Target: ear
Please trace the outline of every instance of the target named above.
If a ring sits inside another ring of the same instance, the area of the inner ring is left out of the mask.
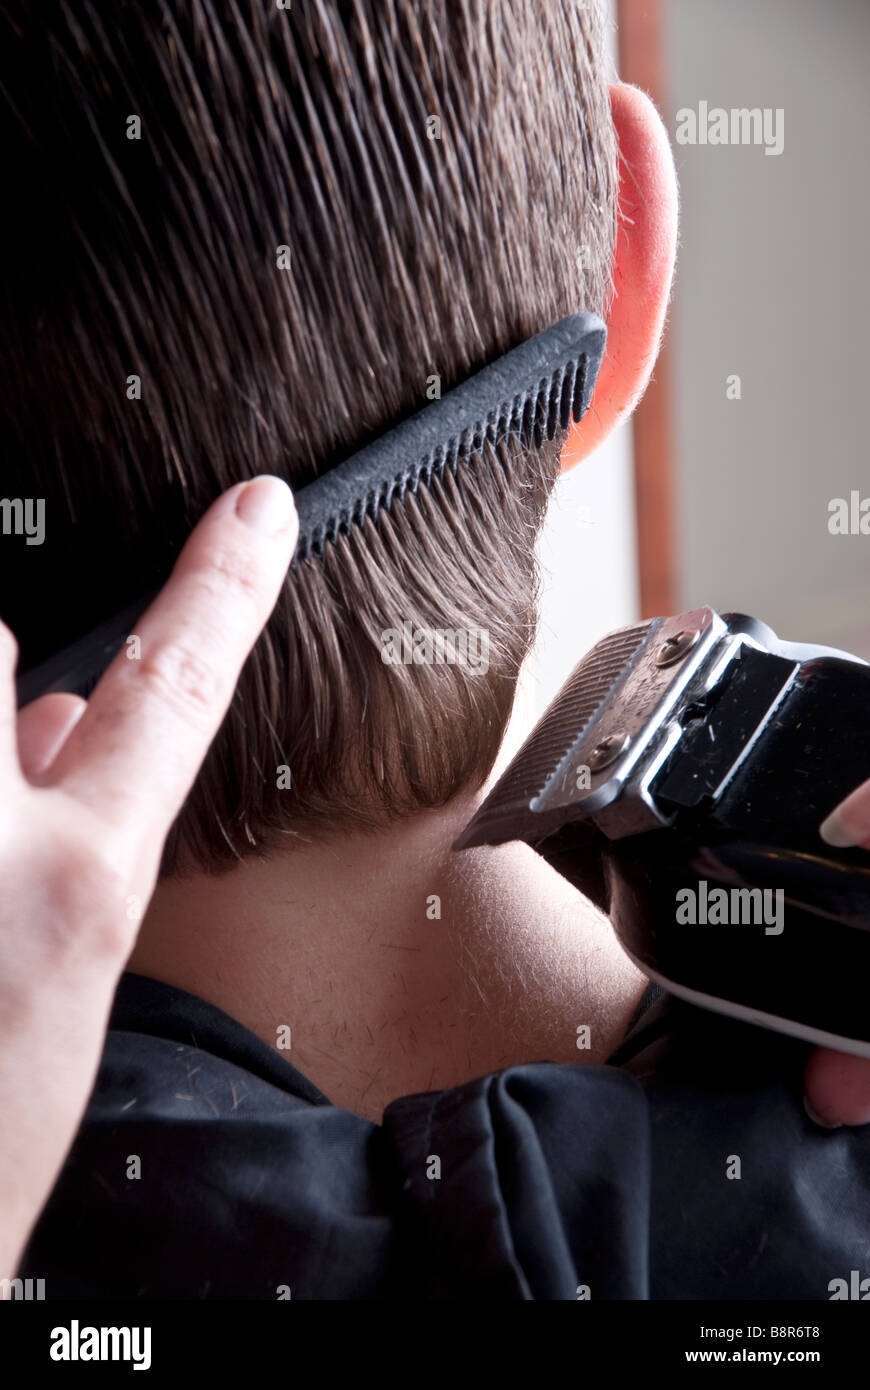
[[[609,316],[606,350],[591,405],[581,423],[572,427],[562,453],[561,472],[567,471],[586,457],[632,412],[648,383],[659,348],[666,313],[676,257],[678,210],[676,175],[667,134],[654,105],[640,89],[624,84],[613,84],[610,89],[612,115],[619,145],[619,199],[617,239],[612,277],[614,292]]]

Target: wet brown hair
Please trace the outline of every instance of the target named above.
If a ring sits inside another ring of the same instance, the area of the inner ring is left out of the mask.
[[[616,154],[604,69],[602,20],[596,4],[570,0],[295,0],[289,11],[265,0],[70,4],[0,3],[10,247],[2,268],[3,492],[46,499],[46,544],[17,552],[16,583],[0,592],[0,609],[25,648],[72,638],[159,578],[200,514],[224,487],[256,472],[278,473],[297,487],[424,402],[435,375],[443,389],[570,311],[606,309],[615,226]],[[293,571],[268,627],[246,667],[229,714],[166,846],[165,871],[229,866],[239,857],[336,827],[381,825],[482,783],[497,753],[536,620],[534,544],[558,467],[559,442],[536,454],[505,446],[477,458]],[[406,622],[429,629],[474,629],[488,634],[488,664],[384,664],[381,634]]]

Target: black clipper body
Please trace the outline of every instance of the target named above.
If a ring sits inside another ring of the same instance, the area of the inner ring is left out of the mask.
[[[833,849],[820,840],[818,825],[844,796],[870,776],[870,664],[832,648],[783,642],[764,624],[750,617],[701,609],[619,630],[601,640],[578,666],[458,841],[456,848],[524,839],[610,916],[623,947],[654,981],[694,1003],[816,1043],[870,1057],[870,851]]]

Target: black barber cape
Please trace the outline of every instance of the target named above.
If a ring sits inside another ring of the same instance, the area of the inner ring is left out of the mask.
[[[831,1280],[870,1277],[870,1127],[825,1131],[811,1124],[801,1105],[806,1044],[706,1013],[648,990],[628,1037],[606,1066],[519,1065],[446,1091],[402,1098],[389,1105],[379,1126],[333,1106],[279,1053],[214,1006],[165,984],[127,973],[119,984],[99,1076],[77,1140],[26,1252],[21,1277],[45,1278],[46,1298],[292,1299],[829,1299]]]

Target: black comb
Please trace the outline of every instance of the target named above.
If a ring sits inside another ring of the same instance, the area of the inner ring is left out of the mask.
[[[297,493],[300,533],[293,563],[297,564],[368,517],[375,518],[380,511],[481,449],[513,436],[529,447],[537,447],[580,419],[588,408],[603,354],[607,330],[602,320],[589,313],[567,318],[516,347]]]
[[[485,444],[496,445],[510,436],[533,449],[582,418],[588,408],[605,350],[606,326],[598,316],[584,313],[568,317],[511,350],[296,493],[301,530],[291,566],[299,565],[368,517],[374,519],[384,509],[479,451]],[[19,708],[46,692],[63,691],[89,694],[155,595],[150,594],[128,606],[60,652],[17,674],[17,702]]]

